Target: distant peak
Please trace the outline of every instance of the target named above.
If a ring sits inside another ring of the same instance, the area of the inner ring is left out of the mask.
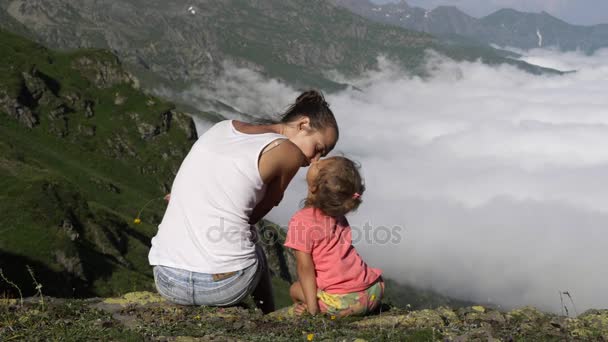
[[[456,10],[460,11],[461,10],[457,7],[453,5],[440,5],[442,6],[437,6],[435,9],[435,10],[442,9]]]
[[[520,14],[524,14],[524,12],[521,12],[511,8],[504,8],[500,9],[491,14],[490,15],[490,16],[495,15],[507,15]]]
[[[448,12],[465,13],[457,7],[453,5],[441,5],[432,10],[434,12],[438,11],[443,12]]]
[[[541,15],[546,16],[553,18],[554,18],[556,17],[551,14],[543,10],[543,11],[540,12]]]

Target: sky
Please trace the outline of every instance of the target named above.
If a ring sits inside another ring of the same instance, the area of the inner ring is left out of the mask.
[[[431,52],[427,59],[432,75],[428,80],[413,77],[385,58],[379,56],[379,68],[367,72],[356,79],[335,78],[357,87],[326,96],[340,124],[341,137],[333,153],[342,153],[360,163],[367,187],[361,207],[349,219],[358,236],[354,244],[369,265],[383,269],[387,277],[422,288],[430,288],[452,297],[495,305],[507,309],[531,304],[546,311],[561,312],[559,292],[569,291],[580,313],[589,308],[608,308],[608,271],[608,186],[608,98],[604,95],[608,85],[608,50],[601,50],[591,56],[538,49],[524,52],[523,60],[558,69],[579,71],[559,76],[534,76],[511,66],[490,66],[475,62],[455,62]],[[197,96],[212,96],[248,113],[280,113],[299,94],[296,90],[276,80],[266,78],[256,72],[226,64],[224,74],[212,89],[193,88],[185,94],[195,104]],[[272,221],[284,226],[298,208],[306,193],[303,168],[292,182],[282,203],[268,215]],[[210,125],[197,119],[197,128],[202,132]],[[229,112],[223,112],[230,118],[240,118]],[[365,227],[371,227],[371,239],[366,232]]]
[[[551,14],[572,24],[585,25],[608,23],[608,1],[604,0],[405,0],[409,5],[432,9],[440,5],[452,5],[458,7],[466,13],[476,17],[484,16],[493,12],[501,8],[511,8],[528,12],[539,12],[543,10]],[[372,2],[380,4],[391,2],[398,2],[395,0],[371,0]]]

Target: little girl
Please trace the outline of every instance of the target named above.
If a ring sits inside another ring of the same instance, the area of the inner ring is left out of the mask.
[[[301,314],[306,311],[313,315],[322,312],[338,317],[353,315],[363,315],[379,307],[384,290],[384,284],[381,277],[382,270],[369,267],[362,259],[352,245],[351,227],[344,215],[356,209],[360,204],[364,186],[356,165],[349,159],[342,157],[332,157],[313,163],[310,167],[306,176],[308,192],[304,208],[296,213],[290,221],[287,234],[285,246],[291,248],[295,251],[299,281],[295,282],[290,289],[290,294],[295,304],[295,314]]]

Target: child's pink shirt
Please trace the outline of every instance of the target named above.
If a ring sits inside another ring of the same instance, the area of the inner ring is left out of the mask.
[[[317,288],[326,292],[336,294],[342,294],[362,291],[370,287],[380,276],[382,271],[378,269],[369,267],[362,259],[352,245],[352,236],[351,229],[345,217],[334,218],[326,215],[320,210],[312,208],[304,208],[296,213],[290,220],[285,245],[287,247],[311,254],[315,269]]]

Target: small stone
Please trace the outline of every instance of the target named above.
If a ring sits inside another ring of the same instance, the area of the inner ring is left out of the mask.
[[[85,104],[85,117],[90,118],[94,116],[93,105],[94,104],[90,101],[86,101]]]
[[[126,102],[127,98],[123,96],[119,93],[115,93],[115,97],[114,104],[117,105],[122,105]]]
[[[487,310],[482,306],[474,306],[471,308],[475,311],[482,313],[483,313]]]

